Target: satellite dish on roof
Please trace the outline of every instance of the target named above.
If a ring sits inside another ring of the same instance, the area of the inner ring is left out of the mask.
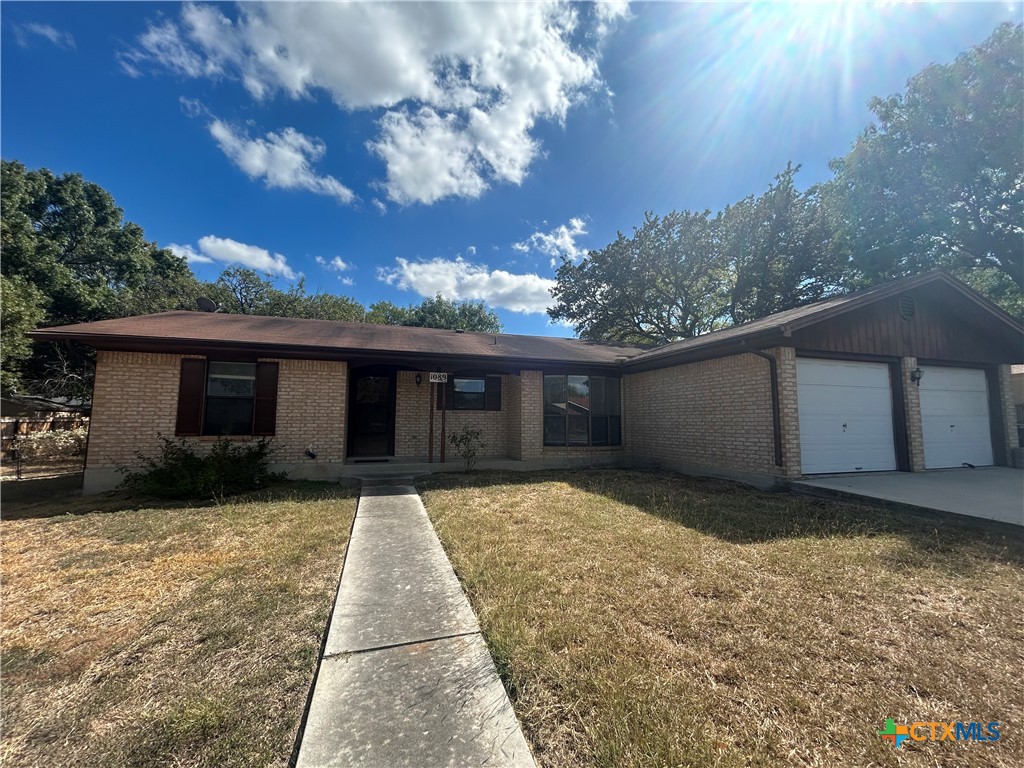
[[[200,311],[214,313],[219,311],[219,307],[216,302],[206,297],[201,296],[196,299],[197,306]]]

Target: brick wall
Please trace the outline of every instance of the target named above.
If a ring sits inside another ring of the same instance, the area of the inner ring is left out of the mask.
[[[156,435],[174,436],[181,361],[182,355],[101,351],[97,355],[86,469],[137,465],[136,451],[150,452],[158,446]]]
[[[749,473],[781,474],[783,470],[775,466],[769,362],[754,355],[743,354],[624,376],[624,401],[626,444],[634,455],[670,465],[690,467],[703,467]],[[793,390],[791,406],[795,409],[795,362],[789,360],[788,353],[775,353],[784,357],[787,379],[785,388]],[[792,382],[787,378],[792,366]]]
[[[397,371],[396,383],[395,442],[395,456],[399,458],[422,458],[427,457],[431,387],[427,380],[428,376],[421,372],[422,382],[418,387],[415,383],[416,371]],[[435,436],[440,432],[440,413],[435,411]],[[440,442],[435,438],[435,452],[438,448]]]
[[[347,362],[264,358],[279,363],[279,376],[274,462],[312,465],[343,462],[346,454],[345,431],[347,404]],[[306,449],[311,447],[318,457],[313,461],[305,456]]]
[[[767,351],[777,360],[777,367],[782,455],[783,464],[782,473],[785,477],[793,478],[801,476],[801,456],[796,357],[794,347],[779,347]]]
[[[509,453],[509,457],[518,460],[522,458],[522,395],[521,376],[508,376],[507,385],[503,382],[503,396],[507,392],[508,411],[507,422],[507,434]]]
[[[543,373],[539,371],[525,371],[520,371],[519,382],[520,398],[519,415],[519,458],[524,460],[540,459],[543,455]]]
[[[395,458],[425,459],[428,454],[429,421],[431,402],[431,388],[423,373],[423,381],[419,387],[415,384],[416,371],[398,371],[396,387]],[[509,422],[512,411],[512,390],[518,388],[510,385],[510,379],[517,378],[505,375],[502,379],[502,402],[500,411],[446,411],[445,416],[445,428],[449,435],[467,426],[480,431],[483,445],[479,457],[508,457],[511,451],[509,440]],[[439,462],[442,437],[442,412],[434,409],[434,460]],[[449,442],[446,446],[446,458],[449,462],[457,459]]]
[[[155,453],[158,446],[157,434],[174,437],[181,358],[191,356],[145,353],[100,351],[97,356],[96,374],[86,471],[137,465],[136,452]],[[344,458],[344,433],[347,386],[347,366],[345,362],[265,359],[279,363],[277,415],[273,459],[274,465],[322,465],[342,462]],[[215,438],[191,438],[191,442],[201,451],[213,443]],[[318,454],[315,461],[305,456],[308,447]],[[231,438],[243,442],[247,438]]]
[[[1018,446],[1016,409],[1011,374],[1011,366],[1001,364],[998,368],[999,396],[998,400],[1002,410],[1001,416],[1004,427],[1004,433],[1006,450],[1005,457],[1007,466],[1013,466],[1012,455],[1012,450]]]
[[[918,385],[911,381],[911,372],[919,366],[916,357],[905,357],[900,359],[900,372],[903,391],[903,403],[906,421],[908,451],[911,471],[919,472],[925,470],[924,437],[920,401],[920,390]]]

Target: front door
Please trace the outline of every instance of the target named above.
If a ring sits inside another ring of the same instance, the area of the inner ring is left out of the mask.
[[[350,405],[349,455],[358,457],[377,456],[390,456],[394,454],[394,420],[393,416],[394,394],[394,376],[389,374],[379,375],[361,375],[353,379],[351,392]]]

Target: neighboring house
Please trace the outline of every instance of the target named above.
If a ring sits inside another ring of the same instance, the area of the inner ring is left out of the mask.
[[[422,462],[442,455],[441,419],[449,433],[469,424],[481,430],[485,456],[518,460],[528,467],[650,464],[771,484],[806,474],[923,469],[1007,463],[1017,432],[1009,365],[1024,360],[1024,327],[973,290],[942,272],[932,272],[788,311],[700,337],[653,348],[575,340],[182,311],[37,330],[35,340],[84,342],[98,351],[85,491],[110,489],[121,479],[116,467],[136,463],[136,451],[154,451],[157,434],[183,436],[203,446],[224,433],[242,440],[273,435],[276,466],[294,477],[336,478],[360,461]],[[432,395],[429,372],[448,372],[449,384]]]

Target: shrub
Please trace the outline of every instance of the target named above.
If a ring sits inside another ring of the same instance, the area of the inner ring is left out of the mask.
[[[87,427],[83,426],[77,428],[35,432],[23,436],[19,436],[17,440],[17,447],[23,458],[32,459],[36,458],[49,459],[65,458],[84,455],[88,432]]]
[[[484,446],[480,439],[481,435],[479,430],[471,428],[467,424],[458,432],[450,433],[449,440],[456,451],[465,461],[465,469],[468,473],[476,464],[479,452]]]
[[[192,499],[236,494],[265,487],[272,482],[282,479],[283,475],[269,471],[268,465],[271,452],[271,441],[265,437],[250,443],[236,444],[226,438],[220,438],[205,456],[197,454],[192,446],[184,439],[173,439],[158,435],[161,442],[160,452],[156,458],[137,453],[143,468],[135,471],[123,466],[120,470],[126,475],[122,485],[132,491],[161,498]]]

